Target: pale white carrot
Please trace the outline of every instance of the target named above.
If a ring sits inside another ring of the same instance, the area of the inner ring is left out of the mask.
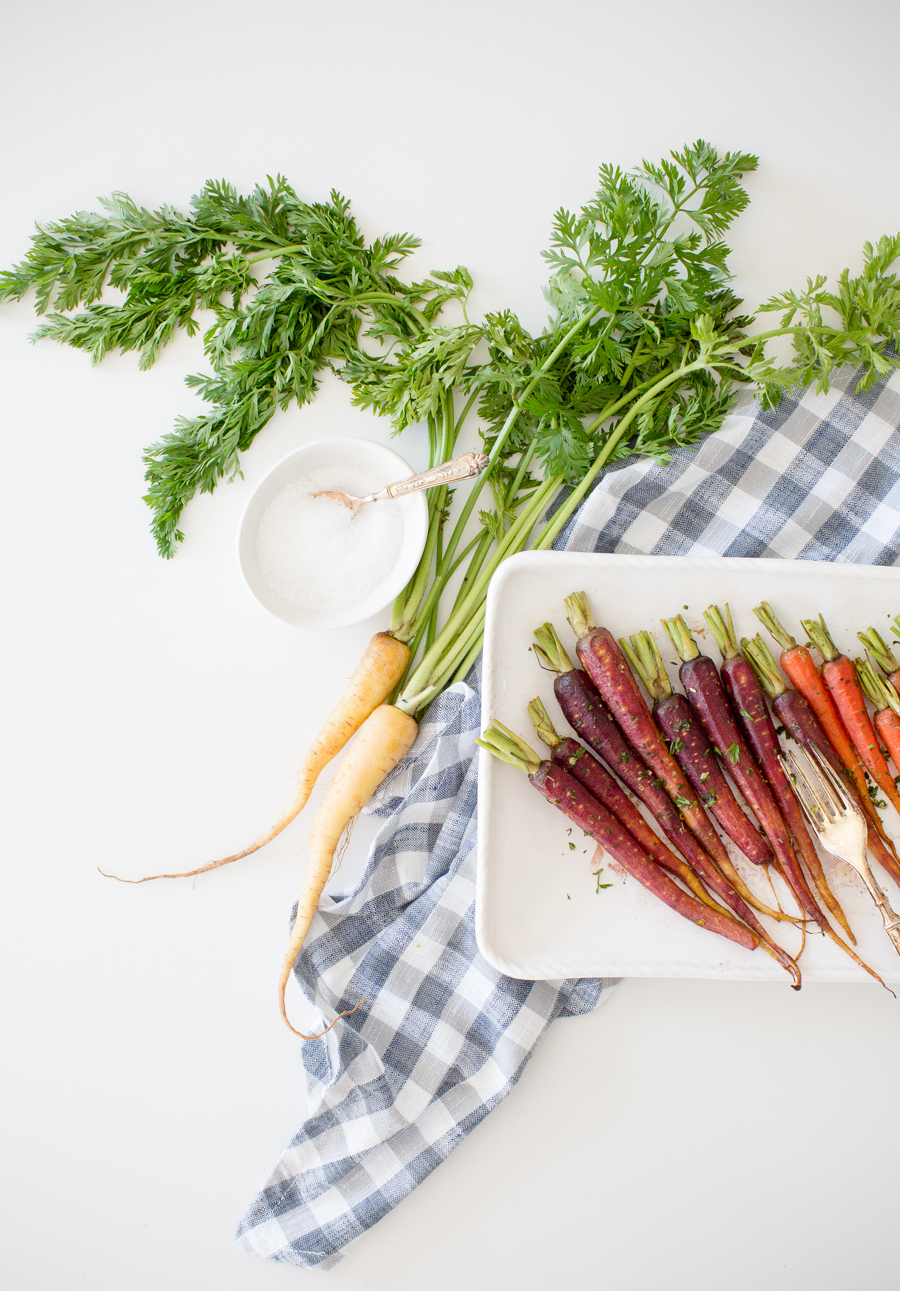
[[[365,805],[384,778],[408,752],[414,742],[418,728],[415,719],[392,705],[382,704],[363,723],[343,758],[316,812],[311,831],[309,868],[301,894],[279,978],[279,1005],[283,1019],[290,1029],[305,1039],[317,1038],[297,1031],[286,1016],[285,994],[287,983],[312,921],[321,895],[331,873],[335,854],[344,831]]]
[[[139,883],[160,878],[192,877],[238,860],[259,850],[287,827],[305,806],[322,770],[341,750],[366,720],[388,697],[402,676],[410,657],[409,647],[389,633],[380,632],[373,637],[340,700],[317,735],[300,768],[295,796],[286,812],[250,846],[239,852],[186,872],[150,875],[137,879],[126,879],[107,874],[124,882]]]

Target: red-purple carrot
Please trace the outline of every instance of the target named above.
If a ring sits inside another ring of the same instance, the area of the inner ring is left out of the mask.
[[[773,710],[792,738],[804,749],[815,748],[826,760],[859,805],[863,806],[856,789],[856,783],[832,745],[813,708],[801,693],[786,686],[770,650],[761,636],[757,635],[752,641],[742,640],[743,653],[749,658],[772,705]],[[900,886],[900,865],[867,816],[868,846],[890,876]],[[866,802],[871,803],[866,793]]]
[[[825,934],[870,975],[881,982],[879,977],[833,929],[815,902],[790,843],[787,827],[731,712],[721,679],[711,659],[701,655],[682,616],[670,620],[661,620],[683,662],[680,675],[688,697],[716,748],[727,751],[730,772],[773,847],[783,876],[800,904]]]
[[[617,640],[608,629],[593,624],[584,592],[571,595],[565,601],[568,619],[577,639],[576,651],[579,659],[597,687],[627,739],[661,782],[706,852],[720,865],[728,858],[725,848],[656,725]]]
[[[550,761],[542,761],[538,754],[501,723],[494,722],[476,743],[497,757],[526,773],[532,785],[570,820],[608,852],[627,873],[676,912],[697,925],[719,934],[748,949],[755,949],[758,939],[750,930],[733,918],[710,908],[682,889],[657,865],[653,862],[619,821],[600,803],[564,767]]]
[[[538,735],[551,750],[551,760],[562,765],[623,824],[651,858],[664,869],[681,879],[704,903],[709,904],[711,899],[689,866],[672,852],[654,832],[605,766],[575,738],[558,736],[541,700],[536,698],[529,706],[529,712]],[[765,949],[799,982],[799,971],[795,962],[771,937],[750,908],[710,863],[705,879],[739,919],[746,923],[757,936]]]
[[[735,635],[730,609],[726,604],[724,616],[718,606],[710,606],[703,615],[722,654],[723,661],[720,671],[724,687],[740,726],[756,758],[799,853],[828,912],[844,930],[853,945],[857,942],[839,903],[829,887],[814,843],[810,835],[799,803],[780,762],[781,750],[762,687],[751,662],[740,653]]]
[[[724,862],[717,864],[705,852],[652,772],[625,739],[593,683],[584,671],[573,667],[552,624],[546,623],[535,631],[535,652],[544,667],[558,674],[554,682],[554,695],[571,727],[606,765],[643,803],[670,842],[685,858],[711,890],[717,891],[723,876],[744,901],[758,912],[779,921],[796,922],[795,917],[770,907],[753,894],[726,853]]]
[[[645,631],[619,642],[623,651],[651,698],[653,716],[669,743],[669,748],[694,788],[702,804],[715,818],[725,832],[751,861],[758,865],[770,863],[774,858],[773,850],[741,808],[716,758],[707,735],[685,697],[674,691],[652,636]]]

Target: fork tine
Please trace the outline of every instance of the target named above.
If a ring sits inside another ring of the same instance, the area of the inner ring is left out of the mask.
[[[816,830],[823,824],[825,801],[817,791],[816,781],[801,764],[794,750],[789,750],[787,754],[779,757],[782,766],[793,785],[802,807]]]
[[[812,746],[809,751],[814,762],[830,785],[840,804],[846,809],[854,808],[855,804],[847,788],[828,761],[816,747]]]

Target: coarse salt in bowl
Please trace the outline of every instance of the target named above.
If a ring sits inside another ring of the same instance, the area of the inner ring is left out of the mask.
[[[424,549],[428,525],[427,502],[423,491],[366,505],[355,515],[338,500],[311,497],[316,491],[335,490],[362,497],[415,472],[392,448],[366,440],[347,437],[316,440],[286,455],[259,483],[245,509],[238,534],[238,559],[246,583],[257,600],[275,616],[290,624],[313,629],[333,629],[362,622],[391,604],[412,576]]]

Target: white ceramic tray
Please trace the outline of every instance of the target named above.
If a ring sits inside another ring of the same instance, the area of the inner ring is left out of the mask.
[[[900,569],[759,559],[691,558],[526,552],[505,562],[493,579],[488,597],[484,658],[482,728],[497,718],[544,753],[526,712],[528,701],[540,693],[560,733],[571,734],[553,698],[552,675],[542,671],[530,648],[534,628],[550,619],[574,660],[574,639],[565,619],[563,597],[580,590],[587,592],[595,621],[622,636],[651,629],[667,664],[676,660],[659,620],[682,612],[705,653],[721,658],[705,627],[701,612],[712,603],[730,604],[738,634],[752,636],[761,628],[751,609],[767,599],[790,632],[802,639],[801,619],[823,614],[838,647],[855,657],[863,652],[855,632],[872,624],[888,639],[892,617],[900,612]],[[613,885],[598,892],[591,866],[595,846],[532,788],[524,774],[481,751],[479,769],[479,839],[476,910],[478,944],[487,961],[509,976],[531,979],[601,976],[689,977],[788,982],[787,975],[764,950],[747,951],[680,918],[605,858],[603,879]],[[825,870],[857,936],[859,953],[887,981],[900,984],[900,961],[881,929],[881,922],[857,875],[825,856]],[[870,980],[836,945],[819,935],[809,935],[801,961],[804,982]],[[752,889],[771,899],[765,877],[728,846]],[[799,950],[799,933],[782,923],[775,936],[791,954]],[[891,902],[900,910],[900,891],[875,867]],[[881,814],[890,833],[900,837],[900,821],[891,807]],[[669,669],[677,687],[677,669]]]

